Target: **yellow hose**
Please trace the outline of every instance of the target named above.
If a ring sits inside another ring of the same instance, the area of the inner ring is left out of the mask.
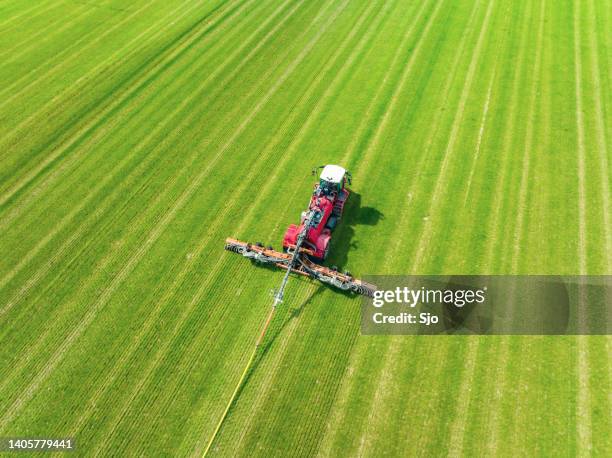
[[[258,349],[266,333],[276,308],[277,307],[272,307],[262,330],[257,341],[254,349],[230,399],[219,421],[203,454],[203,457],[206,457],[230,409],[233,404],[238,393],[255,358]]]

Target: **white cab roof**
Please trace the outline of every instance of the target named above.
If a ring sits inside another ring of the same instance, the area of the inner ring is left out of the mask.
[[[329,182],[336,183],[341,183],[346,171],[343,167],[336,165],[326,165],[323,169],[321,173],[320,178]]]

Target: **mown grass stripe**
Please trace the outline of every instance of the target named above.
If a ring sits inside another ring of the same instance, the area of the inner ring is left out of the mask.
[[[596,32],[597,30],[596,21],[597,15],[592,1],[588,1],[588,14],[594,21],[589,30],[589,47],[591,51],[591,71],[595,92],[594,96],[596,136],[599,155],[601,188],[603,208],[603,225],[605,244],[604,266],[606,275],[612,275],[612,221],[610,217],[611,206],[610,201],[610,182],[608,152],[605,124],[606,119],[602,105],[603,95],[599,59],[600,47]],[[608,376],[608,385],[612,384],[612,339],[608,336],[606,341]],[[608,416],[612,419],[612,390],[608,389]]]
[[[575,73],[574,77],[575,83],[577,143],[578,203],[578,249],[577,258],[579,275],[587,275],[586,228],[586,199],[585,176],[585,138],[582,101],[582,66],[580,12],[581,2],[578,0],[574,2],[573,19]],[[578,379],[576,409],[576,415],[577,451],[580,456],[589,456],[592,449],[592,423],[590,403],[589,343],[585,335],[578,335],[577,340],[577,373]],[[586,299],[584,288],[580,288],[578,307],[578,332],[587,334],[585,307]]]

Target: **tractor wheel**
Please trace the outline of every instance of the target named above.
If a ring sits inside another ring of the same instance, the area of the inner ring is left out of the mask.
[[[351,277],[352,278],[351,272],[347,270],[348,271],[344,271],[344,275],[348,277]]]
[[[335,272],[338,272],[338,267],[334,265],[334,266],[331,267],[331,270]]]
[[[262,242],[256,242],[255,246],[256,245],[258,247],[263,248],[264,246]]]
[[[271,245],[270,244],[267,248],[268,250],[273,251],[273,246]]]

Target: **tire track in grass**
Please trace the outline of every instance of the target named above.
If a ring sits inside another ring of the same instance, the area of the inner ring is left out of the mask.
[[[189,169],[191,163],[189,163],[182,167],[181,172],[176,175],[173,181],[177,181],[179,175],[180,177],[183,173],[183,172]],[[8,382],[6,379],[3,384],[0,387],[0,392]],[[162,193],[163,194],[159,195],[155,202],[159,202],[159,201],[164,194]],[[140,224],[132,224],[131,228],[136,228],[140,226]],[[249,96],[256,92],[257,88],[256,86]],[[261,107],[262,103],[268,100],[265,97],[260,104],[259,106]],[[205,170],[210,170],[212,166],[209,163],[209,167]],[[221,153],[220,151],[217,155],[217,159],[220,157]],[[194,161],[197,155],[194,155],[193,159],[192,157],[192,163]],[[168,190],[172,187],[170,183],[167,187]],[[43,342],[45,340],[43,339],[39,339],[39,342]],[[198,151],[198,148],[195,148],[194,151]],[[152,207],[156,207],[156,204],[153,204]],[[143,214],[143,219],[146,215],[147,214]],[[18,371],[14,370],[14,374]],[[51,331],[48,328],[47,332]],[[25,361],[26,359],[27,358],[22,359]],[[229,145],[229,141],[227,144]],[[203,176],[202,174],[199,176]]]
[[[132,97],[136,93],[148,84],[152,73],[158,72],[162,69],[186,48],[192,47],[196,39],[201,37],[198,27],[206,22],[207,27],[200,33],[205,34],[216,27],[219,19],[225,19],[224,15],[211,19],[211,15],[218,11],[217,7],[183,31],[167,45],[152,59],[133,71],[99,101],[80,118],[72,121],[67,128],[57,134],[35,154],[52,147],[53,143],[58,143],[53,152],[32,169],[28,171],[15,183],[3,192],[0,198],[0,207],[5,207],[8,201],[14,199],[16,195],[62,157],[66,151],[83,139],[111,113]],[[112,61],[117,66],[141,49],[137,47],[121,61],[115,62],[117,57],[131,44],[139,41],[151,30],[155,29],[155,33],[150,38],[158,37],[174,23],[159,28],[155,22],[151,27],[142,32],[125,46],[116,51],[106,60],[94,67],[96,71]],[[89,72],[79,78],[68,88],[57,95],[37,111],[38,113],[51,106],[68,90],[74,87],[93,72]],[[47,183],[71,165],[78,162],[79,156],[75,155],[55,169],[55,173],[47,177]],[[15,212],[6,216],[0,224],[0,229],[11,223],[20,213],[23,208],[23,204],[15,207]],[[33,114],[12,131],[16,139],[20,134],[20,130],[36,115]],[[175,22],[190,14],[199,4],[195,3],[191,8],[186,8]],[[30,194],[31,198],[42,194],[40,185],[36,192]],[[8,151],[6,137],[0,141]],[[115,93],[122,89],[126,90],[118,98]],[[107,34],[122,22],[120,22],[106,31]],[[67,134],[69,138],[62,139],[63,132]],[[245,0],[239,10],[250,0]]]
[[[473,176],[477,167],[486,125],[487,125],[490,101],[491,99],[491,94],[497,70],[498,59],[495,65],[495,69],[492,74],[487,88],[487,93],[481,119],[475,152],[467,181],[466,189],[464,195],[463,205],[466,206],[469,197],[473,179]]]
[[[32,396],[63,358],[68,350],[87,328],[99,311],[108,301],[113,294],[163,232],[179,210],[183,207],[226,150],[246,128],[281,85],[292,73],[314,46],[348,2],[346,0],[320,29],[298,56],[272,86],[249,113],[230,138],[207,165],[181,194],[177,200],[163,216],[157,226],[147,234],[147,238],[130,258],[117,275],[113,278],[108,287],[103,290],[99,298],[88,311],[83,319],[72,331],[49,360],[43,369],[34,376],[30,384],[12,404],[5,415],[0,421],[0,431],[11,421],[21,408]],[[160,193],[157,202],[162,197]]]
[[[529,177],[530,151],[533,146],[533,135],[534,131],[538,82],[541,77],[541,68],[546,2],[542,1],[540,5],[535,58],[535,67],[532,77],[532,82],[528,104],[527,128],[523,148],[523,155],[518,207],[517,222],[513,238],[513,246],[510,272],[517,274],[521,251],[521,244],[523,232],[524,216],[526,209],[527,190]],[[494,385],[496,392],[491,405],[489,423],[489,440],[487,444],[487,454],[492,455],[499,452],[498,442],[500,433],[500,412],[502,408],[502,396],[506,389],[507,380],[506,373],[511,360],[510,349],[510,342],[515,342],[519,355],[525,343],[525,336],[502,336]],[[513,304],[516,290],[512,287],[510,299],[507,303]],[[511,307],[508,311],[508,321],[512,322],[514,309]],[[520,70],[516,74],[515,85],[519,80]],[[489,266],[491,258],[492,251],[489,251]],[[525,60],[520,59],[519,67]],[[522,39],[528,35],[523,32]],[[517,411],[513,411],[514,417]],[[516,110],[511,110],[513,114]]]
[[[173,109],[173,111],[147,135],[131,154],[121,159],[112,170],[100,181],[95,186],[81,203],[75,207],[49,232],[29,251],[21,258],[18,264],[0,279],[0,290],[16,275],[62,230],[84,209],[97,197],[99,192],[122,170],[124,165],[154,144],[157,135],[169,126],[175,124],[175,117],[182,114],[186,107],[203,93],[208,84],[214,80],[236,56],[240,54],[257,34],[271,21],[270,17],[247,39],[229,55],[224,64],[208,75],[201,85]],[[80,221],[77,229],[72,235],[58,250],[28,281],[18,292],[0,311],[0,317],[13,307],[52,267],[57,261],[78,239],[87,227],[86,223],[95,222],[101,214],[114,204],[113,196],[120,195],[128,189],[128,183],[124,182],[125,186],[119,186],[111,193],[104,197],[109,205],[98,206],[94,214],[85,220]],[[215,88],[211,93],[210,99],[214,99],[253,56],[276,30],[290,18],[290,14],[274,28],[272,32],[266,35],[232,71]],[[171,129],[169,133],[180,135],[181,129],[190,123],[197,114],[193,112],[191,116],[184,118]],[[130,175],[144,169],[157,160],[157,156],[149,155],[134,169]],[[179,81],[187,80],[198,73],[201,67],[193,67],[189,72],[180,74]],[[294,7],[290,13],[294,13],[298,7]],[[164,144],[171,142],[167,137]],[[273,16],[281,11],[280,7]],[[282,6],[286,5],[285,1]]]
[[[590,61],[591,66],[590,71],[592,75],[592,81],[594,89],[594,97],[595,129],[598,153],[598,157],[600,165],[600,179],[602,183],[601,190],[603,207],[602,212],[603,216],[605,247],[604,265],[606,269],[606,274],[612,274],[612,219],[610,216],[610,177],[609,172],[610,168],[608,158],[608,149],[606,137],[606,128],[604,122],[606,118],[602,106],[603,92],[601,87],[599,57],[599,43],[595,34],[596,25],[595,23],[588,27],[588,42],[591,56]],[[596,14],[594,10],[593,1],[588,1],[588,14],[595,22]]]
[[[573,17],[575,76],[576,120],[577,136],[578,196],[578,253],[579,275],[587,275],[586,228],[586,200],[585,167],[586,154],[585,147],[585,130],[583,117],[582,94],[582,66],[581,43],[581,30],[579,22],[581,1],[577,0],[574,2]],[[583,335],[577,335],[577,361],[578,389],[576,403],[576,414],[577,452],[579,456],[589,456],[592,452],[592,423],[590,403],[590,390],[589,349],[587,337]],[[587,333],[587,319],[584,312],[584,306],[586,302],[586,292],[584,288],[579,286],[578,313],[578,334]]]

